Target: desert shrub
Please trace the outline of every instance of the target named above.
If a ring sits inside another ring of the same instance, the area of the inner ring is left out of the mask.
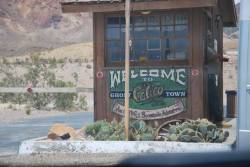
[[[32,54],[30,58],[30,63],[25,63],[23,67],[26,68],[26,72],[21,76],[16,75],[16,73],[13,69],[13,65],[10,64],[7,59],[2,59],[0,66],[0,72],[5,75],[0,82],[0,87],[25,87],[30,84],[34,87],[72,87],[75,85],[71,82],[66,82],[61,80],[57,80],[55,73],[51,71],[51,69],[46,67],[46,63],[42,63],[41,59],[38,54]],[[55,94],[43,93],[24,93],[20,94],[16,93],[0,93],[0,102],[5,103],[10,102],[16,104],[28,104],[37,109],[41,109],[45,107],[51,102],[54,102],[56,107],[63,110],[72,108],[74,104],[74,100],[76,96],[76,93],[59,93]],[[55,67],[57,62],[55,58],[49,59],[49,63],[50,67]],[[60,59],[59,62],[64,64],[67,59]],[[73,76],[77,82],[78,76],[76,72]],[[85,108],[85,104],[83,98],[81,107]]]
[[[26,105],[25,108],[25,113],[28,115],[30,115],[32,110],[31,111],[31,106],[30,105]]]
[[[31,57],[32,63],[32,65],[30,65],[26,66],[27,70],[27,73],[24,74],[24,76],[26,83],[30,83],[35,87],[37,86],[40,80],[39,78],[42,71],[43,71],[43,67],[41,63],[39,61],[39,57],[35,56],[33,56]]]
[[[0,93],[0,102],[3,103],[11,102],[11,101],[13,94],[11,93]]]
[[[65,59],[59,59],[58,58],[57,63],[61,64],[65,64]]]
[[[89,64],[87,64],[86,67],[87,69],[91,69],[93,67]]]
[[[88,111],[88,104],[86,98],[86,96],[80,96],[79,99],[79,108],[86,111],[87,109]]]
[[[0,93],[0,102],[4,103],[11,102],[15,104],[22,104],[28,101],[25,95],[24,94],[10,93]],[[25,83],[23,79],[19,77],[16,77],[16,78],[11,75],[10,75],[7,77],[3,78],[1,82],[0,83],[0,87],[20,87],[26,85],[23,83]]]
[[[79,59],[78,66],[82,66],[83,60],[84,59]]]
[[[98,121],[96,122],[88,125],[85,129],[85,133],[86,135],[90,135],[92,137],[96,140],[108,140],[112,141],[125,140],[124,125],[124,121],[119,122],[113,121],[109,123],[105,121]],[[151,141],[155,140],[155,138],[156,134],[154,129],[148,125],[143,121],[137,120],[133,120],[135,121],[130,121],[130,140],[135,141]]]
[[[168,132],[167,134],[164,138],[168,141],[190,142],[203,142],[216,143],[220,143],[224,142],[229,135],[229,132],[225,131],[225,132],[214,124],[205,119],[200,119],[193,121],[195,120],[186,121],[182,123],[177,123],[172,125],[168,128]]]
[[[75,71],[73,74],[72,72],[73,79],[74,77],[75,82],[79,82],[78,81],[79,78],[77,73]]]
[[[57,61],[55,57],[48,59],[49,63],[49,68],[56,68],[57,66]]]
[[[8,109],[12,109],[13,107],[12,103],[11,105],[10,103],[8,106]]]
[[[68,59],[69,63],[73,63],[73,60],[70,58]]]
[[[75,93],[60,93],[56,94],[55,104],[56,108],[60,109],[61,110],[71,109],[73,107],[74,103],[74,99],[76,95]]]
[[[26,84],[26,85],[30,83],[31,83],[33,87],[39,87],[54,86],[56,78],[55,74],[47,68],[44,64],[40,63],[40,59],[38,56],[34,56],[30,59],[32,59],[32,65],[26,66],[27,70],[27,74],[26,72],[23,76],[25,80]],[[53,61],[55,60],[51,59],[52,62],[55,62]],[[53,67],[53,63],[49,65],[52,65]]]
[[[21,60],[17,58],[16,59],[15,65],[16,64],[20,65],[21,64]]]
[[[43,108],[50,103],[50,98],[49,93],[31,93],[33,94],[28,94],[28,97],[27,97],[32,106],[33,107],[39,110]]]
[[[55,96],[55,104],[56,108],[63,110],[70,109],[72,108],[74,104],[74,100],[77,94],[75,93],[57,93]],[[55,84],[56,87],[72,87],[75,85],[71,82],[66,82],[61,80],[57,80]]]
[[[60,68],[63,69],[65,65],[66,64],[61,64]]]
[[[84,63],[88,63],[89,62],[88,58],[84,58],[83,62],[84,60]]]
[[[78,63],[82,61],[80,60],[82,59],[78,58],[73,61],[76,63]]]
[[[13,94],[12,99],[10,101],[15,104],[20,104],[18,105],[23,104],[27,103],[28,99],[27,100],[27,95],[25,94]]]

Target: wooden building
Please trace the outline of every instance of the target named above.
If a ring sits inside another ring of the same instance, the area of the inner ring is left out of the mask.
[[[131,38],[130,65],[131,63],[130,86],[130,117],[137,119],[147,120],[157,126],[162,122],[167,120],[183,118],[197,119],[198,118],[208,118],[213,121],[219,121],[222,119],[223,107],[223,68],[223,27],[232,27],[237,25],[237,19],[234,0],[132,0],[131,5],[131,27],[130,25]],[[94,116],[95,120],[107,120],[120,119],[124,112],[124,61],[125,21],[124,14],[125,4],[123,0],[63,0],[61,3],[63,13],[80,12],[93,12],[94,46],[94,105],[95,103]]]

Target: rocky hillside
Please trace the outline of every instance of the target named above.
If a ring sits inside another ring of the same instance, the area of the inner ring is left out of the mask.
[[[92,42],[92,17],[89,13],[73,14],[62,14],[59,0],[0,0],[0,57],[4,57],[26,55],[35,52],[39,52],[78,43]],[[229,40],[238,38],[238,28],[225,28],[224,33],[225,45],[232,46],[235,42],[227,44]],[[238,15],[240,10],[240,5],[236,4]],[[225,46],[226,50],[229,47]]]
[[[49,49],[60,47],[71,44],[77,43],[88,42],[92,41],[92,22],[91,15],[86,13],[80,14],[62,14],[60,7],[59,0],[0,0],[0,37],[1,35],[0,44],[0,56],[15,56],[33,52],[37,52]]]

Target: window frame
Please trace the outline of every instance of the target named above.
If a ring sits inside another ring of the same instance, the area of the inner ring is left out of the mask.
[[[191,10],[185,9],[181,9],[183,10],[160,11],[153,11],[149,14],[148,15],[144,15],[139,12],[133,12],[131,13],[131,17],[138,16],[157,16],[172,15],[174,16],[179,15],[183,15],[187,16],[188,20],[187,24],[188,28],[187,36],[184,38],[184,36],[178,37],[174,35],[172,36],[164,36],[163,38],[162,31],[162,27],[165,26],[160,23],[160,37],[158,38],[151,37],[146,39],[148,41],[148,39],[158,39],[162,41],[162,39],[172,39],[175,43],[175,39],[186,39],[189,41],[189,46],[188,44],[187,50],[188,54],[186,59],[179,60],[175,59],[153,60],[148,59],[148,61],[139,61],[130,60],[131,67],[132,66],[159,66],[172,65],[185,66],[189,65],[190,60],[192,60],[192,46],[193,48],[192,41],[192,14]],[[104,63],[105,67],[117,67],[122,66],[124,65],[124,61],[118,62],[113,62],[109,61],[107,44],[109,40],[108,40],[106,35],[107,29],[107,18],[110,17],[124,17],[124,13],[122,12],[116,12],[112,13],[108,13],[104,14]],[[160,42],[160,53],[162,54],[162,47],[162,42]],[[174,24],[172,25],[174,28],[174,33],[175,31],[175,26],[176,28],[175,20],[174,18]],[[176,46],[174,44],[174,55],[176,50]],[[147,22],[146,25],[146,30],[149,27]],[[134,23],[132,26],[133,30],[131,31],[134,32]],[[120,25],[120,29],[122,29],[121,23]],[[164,25],[167,26],[172,26],[170,25]],[[148,42],[147,43],[147,48],[148,46]],[[167,51],[168,49],[164,50]],[[179,24],[182,25],[184,24]],[[139,40],[141,39],[136,39]]]

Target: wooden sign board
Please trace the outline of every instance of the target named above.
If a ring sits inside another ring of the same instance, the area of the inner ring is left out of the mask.
[[[188,70],[185,68],[132,68],[130,71],[130,118],[138,119],[143,120],[155,120],[160,119],[167,118],[171,116],[179,114],[187,110],[187,102],[188,74]],[[125,74],[124,69],[113,69],[108,71],[109,96],[111,103],[111,111],[119,115],[124,115],[124,90]]]

